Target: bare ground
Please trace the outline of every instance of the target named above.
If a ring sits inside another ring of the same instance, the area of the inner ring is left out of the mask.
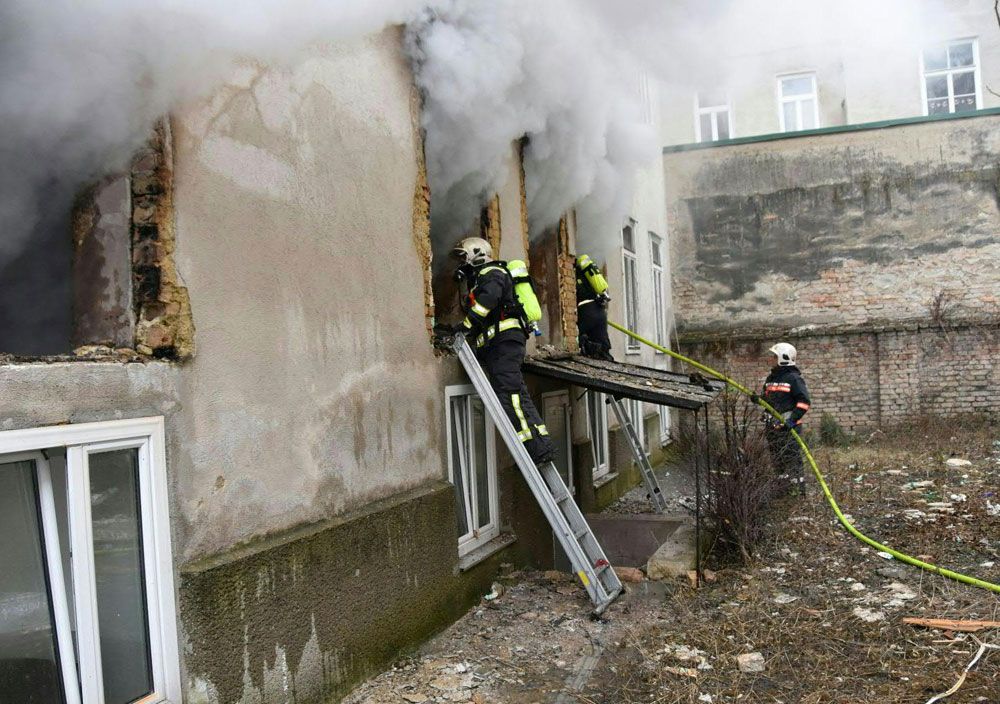
[[[482,604],[413,655],[358,689],[347,701],[351,704],[474,702],[478,704],[769,702],[811,704],[876,702],[923,703],[952,686],[983,642],[1000,644],[1000,628],[966,635],[902,624],[904,616],[1000,621],[1000,598],[993,592],[962,585],[885,558],[852,538],[838,524],[813,483],[806,499],[790,499],[774,507],[769,536],[752,565],[727,565],[721,548],[710,558],[718,579],[696,590],[684,583],[637,583],[600,623],[589,620],[589,604],[578,585],[556,573],[512,573],[502,580],[510,585],[497,599]],[[916,428],[888,437],[880,435],[844,448],[822,448],[816,454],[836,495],[861,531],[909,554],[994,582],[1000,582],[1000,499],[996,478],[1000,472],[1000,433],[987,428],[958,431],[948,428]],[[989,649],[948,702],[1000,702],[1000,653]],[[736,657],[760,652],[763,672],[741,673]],[[948,458],[969,460],[971,466],[949,467]]]

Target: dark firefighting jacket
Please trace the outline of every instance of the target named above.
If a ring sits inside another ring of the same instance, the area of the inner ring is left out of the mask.
[[[764,383],[763,392],[763,399],[794,424],[798,425],[810,407],[810,400],[809,393],[800,371],[795,365],[787,366],[774,366]]]
[[[463,326],[469,338],[474,341],[476,347],[482,347],[495,340],[513,338],[526,339],[525,331],[520,314],[521,310],[514,289],[514,282],[503,262],[490,262],[476,269],[474,278],[470,282],[470,289],[463,306],[466,313]]]

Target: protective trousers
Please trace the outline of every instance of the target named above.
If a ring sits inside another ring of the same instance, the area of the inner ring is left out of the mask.
[[[587,356],[611,361],[611,344],[608,333],[608,322],[607,309],[596,300],[579,305],[577,309],[579,340],[581,352]]]
[[[793,490],[797,490],[801,493],[805,494],[804,477],[804,469],[801,449],[791,432],[783,428],[769,428],[766,434],[772,460],[776,472],[781,479],[786,479]]]
[[[477,356],[514,428],[535,464],[551,460],[555,449],[544,423],[528,393],[522,374],[521,367],[525,354],[525,342],[520,338],[499,338],[477,352]]]

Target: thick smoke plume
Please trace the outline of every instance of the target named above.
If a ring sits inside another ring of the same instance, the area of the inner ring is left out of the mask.
[[[527,136],[524,158],[529,216],[533,235],[556,222],[569,208],[577,208],[581,240],[595,239],[601,232],[614,237],[629,207],[635,170],[657,158],[658,144],[652,125],[643,120],[639,98],[640,63],[608,19],[608,8],[578,0],[510,0],[498,3],[485,0],[457,0],[437,3],[410,26],[408,45],[416,68],[417,81],[425,96],[424,115],[429,178],[433,195],[432,228],[438,250],[468,230],[485,197],[496,191],[508,177],[513,140]]]
[[[123,167],[134,150],[148,137],[154,121],[181,101],[197,96],[227,77],[237,61],[251,59],[273,62],[289,59],[313,42],[329,42],[374,31],[391,22],[403,22],[425,4],[419,0],[368,0],[364,2],[305,0],[87,0],[5,0],[0,6],[0,170],[0,263],[17,253],[47,211],[69,209],[72,196],[83,183]]]

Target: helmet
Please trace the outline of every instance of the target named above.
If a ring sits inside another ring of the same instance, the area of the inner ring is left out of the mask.
[[[796,360],[797,352],[795,347],[788,343],[781,342],[776,344],[768,350],[777,356],[779,366],[790,366],[795,364]]]
[[[468,264],[474,266],[479,266],[493,260],[493,253],[491,245],[484,239],[477,237],[469,237],[460,241],[452,251],[452,256],[459,260],[464,264]]]

